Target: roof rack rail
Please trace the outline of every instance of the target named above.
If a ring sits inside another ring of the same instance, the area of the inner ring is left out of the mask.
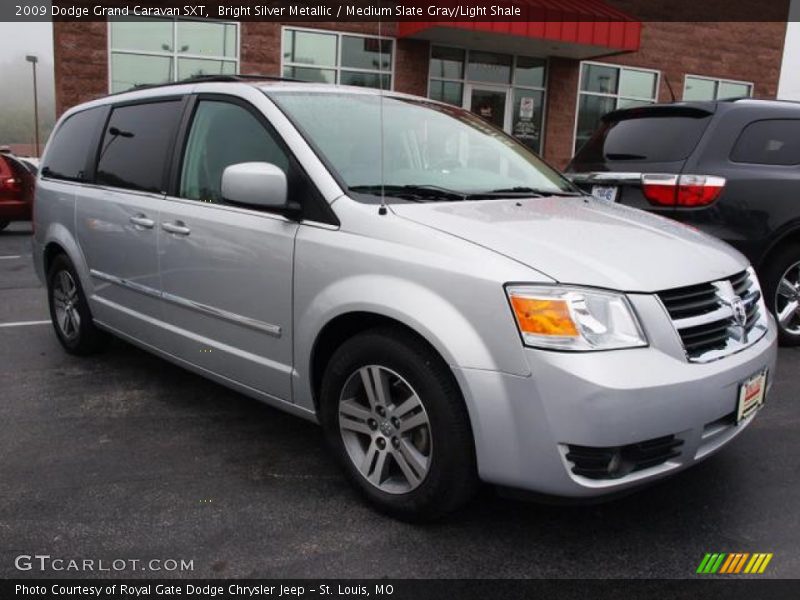
[[[201,75],[188,78],[175,83],[183,83],[215,81],[225,82],[228,81],[237,81],[260,80],[277,81],[300,82],[301,80],[279,76],[258,74],[223,74],[221,75]]]
[[[301,82],[301,80],[271,75],[251,74],[223,74],[219,75],[200,75],[176,81],[151,84],[145,84],[137,85],[127,90],[116,92],[109,95],[116,95],[133,91],[145,90],[184,84],[199,83],[224,82],[268,81]]]

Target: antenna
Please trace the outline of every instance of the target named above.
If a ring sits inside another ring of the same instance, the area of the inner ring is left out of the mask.
[[[384,112],[383,108],[384,94],[383,83],[384,79],[383,74],[383,46],[381,9],[378,12],[378,32],[379,90],[379,123],[380,133],[379,137],[380,149],[379,159],[380,169],[381,203],[379,209],[379,215],[386,215],[388,211],[385,198],[385,180],[384,157]],[[379,8],[383,4],[379,0]],[[397,51],[394,47],[392,51]]]

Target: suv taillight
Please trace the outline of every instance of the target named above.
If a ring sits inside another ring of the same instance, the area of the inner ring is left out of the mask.
[[[717,176],[697,175],[645,174],[641,177],[643,193],[650,203],[659,206],[697,207],[710,205],[718,198],[725,185],[725,179]]]

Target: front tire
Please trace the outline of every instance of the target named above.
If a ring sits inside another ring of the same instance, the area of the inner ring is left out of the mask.
[[[68,353],[78,355],[87,355],[95,353],[104,348],[109,336],[95,326],[87,301],[74,266],[66,255],[62,254],[55,258],[49,270],[47,279],[48,301],[52,323],[60,343]]]
[[[10,221],[4,220],[0,220],[0,231],[5,230],[3,229],[7,228],[10,223]]]
[[[776,320],[778,326],[780,346],[795,346],[800,345],[800,245],[792,244],[784,247],[768,259],[768,263],[763,271],[765,301]]]
[[[420,339],[399,329],[381,328],[362,333],[345,342],[333,355],[324,373],[321,390],[321,417],[327,439],[351,481],[376,508],[392,516],[409,521],[430,520],[456,510],[471,498],[477,486],[474,442],[464,401],[449,369],[442,359]]]

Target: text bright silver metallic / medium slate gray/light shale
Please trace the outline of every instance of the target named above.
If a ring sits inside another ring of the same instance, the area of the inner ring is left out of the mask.
[[[762,404],[774,369],[777,336],[754,273],[742,255],[709,236],[654,215],[588,198],[509,136],[467,111],[423,99],[367,89],[281,82],[202,82],[133,91],[81,105],[63,115],[44,154],[34,209],[34,260],[38,275],[46,283],[57,336],[67,350],[81,355],[97,351],[109,332],[254,398],[321,424],[348,477],[376,507],[401,518],[432,518],[468,501],[478,480],[557,496],[590,497],[627,489],[688,467],[722,447],[751,423]]]

